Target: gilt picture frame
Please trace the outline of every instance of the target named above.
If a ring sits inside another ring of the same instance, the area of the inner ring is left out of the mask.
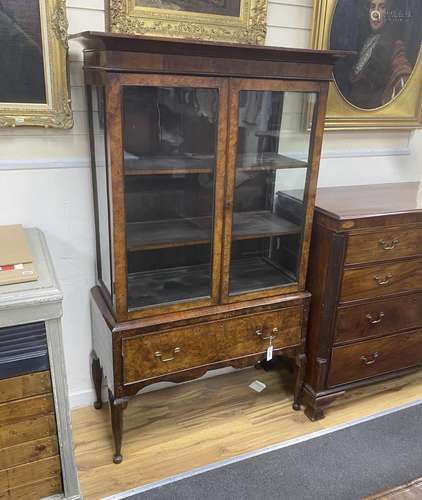
[[[34,126],[48,128],[59,128],[68,129],[73,127],[67,63],[68,36],[67,31],[66,4],[65,0],[0,0],[0,60],[0,127]]]
[[[110,32],[125,33],[161,37],[253,44],[261,44],[265,42],[266,30],[267,0],[107,0],[106,15],[106,23]]]
[[[422,127],[422,0],[315,0],[312,33],[312,47],[317,49],[347,50],[355,52],[350,57],[337,63],[333,72],[333,81],[330,86],[325,128],[333,130],[362,129],[413,129]]]

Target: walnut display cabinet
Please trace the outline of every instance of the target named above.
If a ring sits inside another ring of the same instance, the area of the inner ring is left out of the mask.
[[[204,43],[89,32],[78,36],[84,47],[84,64],[89,108],[97,242],[98,282],[92,293],[93,342],[94,350],[92,369],[100,408],[102,378],[105,374],[109,391],[116,464],[121,461],[123,407],[145,386],[162,381],[178,382],[198,378],[208,370],[230,366],[245,367],[283,354],[296,360],[298,367],[294,409],[299,409],[298,399],[304,374],[304,340],[310,295],[305,290],[306,269],[328,88],[333,63],[340,53]],[[288,193],[294,189],[295,204]]]

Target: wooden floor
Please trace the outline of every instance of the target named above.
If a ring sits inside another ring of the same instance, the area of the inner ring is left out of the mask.
[[[291,411],[292,376],[286,371],[280,372],[248,369],[212,378],[175,386],[168,389],[148,393],[131,402],[125,412],[125,431],[123,449],[123,464],[113,465],[108,406],[98,411],[90,407],[76,410],[72,414],[77,461],[82,492],[86,500],[98,499],[201,466],[364,417],[420,399],[422,394],[422,372],[396,380],[357,390],[348,394],[327,410],[326,418],[317,422],[310,422],[302,412]],[[247,386],[253,381],[258,379],[268,385],[262,393],[255,393]]]

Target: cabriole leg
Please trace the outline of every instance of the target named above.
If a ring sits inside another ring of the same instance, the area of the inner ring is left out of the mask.
[[[296,381],[294,393],[293,410],[298,411],[301,407],[300,400],[301,402],[301,395],[304,382],[305,373],[306,365],[306,355],[303,353],[301,353],[296,356],[297,373],[296,377]]]
[[[100,361],[95,352],[93,352],[91,358],[91,370],[96,396],[96,401],[94,402],[94,406],[97,410],[102,408],[102,388],[103,374],[103,370],[101,366]]]
[[[111,417],[112,432],[115,452],[113,456],[113,462],[116,464],[120,464],[122,461],[122,457],[121,450],[122,446],[123,424],[123,411],[127,406],[127,401],[116,401],[110,388],[108,392],[109,396],[109,401]]]

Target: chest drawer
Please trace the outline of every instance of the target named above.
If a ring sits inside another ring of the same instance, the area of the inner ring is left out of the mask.
[[[366,341],[357,343],[350,346],[335,347],[332,352],[332,356],[328,379],[328,385],[333,386],[360,380],[368,378],[385,373],[415,366],[422,363],[422,328],[411,332],[397,334],[379,339]]]
[[[183,328],[177,328],[159,333],[137,336],[123,339],[122,343],[123,363],[123,384],[128,384],[207,364],[255,354],[264,353],[270,344],[270,335],[274,350],[298,344],[301,339],[302,307],[298,306],[275,311],[256,314]]]
[[[57,435],[55,424],[54,405],[49,371],[36,372],[0,380],[0,497],[18,499],[34,499],[48,497],[58,494],[63,491],[61,480],[61,471]]]
[[[301,338],[301,307],[294,307],[273,312],[253,315],[231,320],[224,321],[224,328],[220,332],[217,340],[219,355],[221,359],[229,359],[255,353],[260,353],[265,352],[270,344],[270,337],[272,337],[271,342],[275,349],[278,349],[294,345],[299,343]]]
[[[348,264],[355,264],[387,260],[405,257],[412,257],[422,255],[422,228],[387,230],[369,234],[351,235],[349,237],[345,262]]]
[[[335,342],[358,340],[368,337],[377,337],[393,333],[398,330],[414,329],[422,326],[422,293],[417,294],[373,302],[371,303],[343,308],[338,310],[337,315],[335,337]]]
[[[401,292],[417,290],[422,288],[422,259],[416,259],[414,260],[376,265],[355,269],[346,269],[344,272],[341,290],[340,302],[344,302],[362,299],[374,298],[386,296]]]
[[[215,349],[215,330],[222,327],[217,323],[210,323],[202,325],[193,325],[188,328],[178,328],[160,333],[138,336],[122,340],[123,366],[123,383],[127,384],[181,370],[213,362],[217,356]]]

